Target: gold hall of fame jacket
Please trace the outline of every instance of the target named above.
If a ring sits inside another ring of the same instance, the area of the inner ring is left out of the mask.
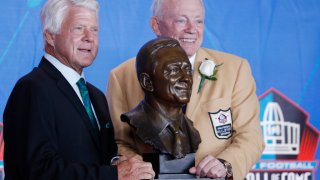
[[[236,179],[243,179],[248,172],[259,158],[264,148],[264,144],[262,134],[259,118],[259,103],[256,94],[256,85],[249,65],[247,61],[239,57],[229,54],[203,48],[200,48],[197,53],[194,66],[192,93],[190,101],[187,105],[186,115],[192,120],[195,127],[199,132],[202,140],[196,153],[196,165],[200,162],[202,158],[209,154],[217,158],[224,159],[231,163],[233,171],[233,177]],[[112,121],[114,126],[116,143],[118,144],[118,154],[131,156],[135,154],[135,141],[127,123],[123,123],[120,119],[120,115],[133,109],[145,97],[137,78],[135,67],[135,58],[132,58],[112,70],[109,76],[107,91],[107,98]],[[223,64],[218,67],[217,81],[205,80],[200,93],[197,93],[201,77],[198,70],[201,63],[205,58],[212,59],[217,64]]]

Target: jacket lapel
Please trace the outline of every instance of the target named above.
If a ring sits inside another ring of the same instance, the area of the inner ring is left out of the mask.
[[[211,56],[201,48],[200,48],[197,53],[196,58],[194,64],[193,77],[192,94],[190,100],[191,101],[187,104],[186,115],[193,121],[195,121],[195,116],[194,112],[198,112],[198,110],[196,109],[200,108],[201,102],[201,98],[206,98],[208,93],[204,93],[205,88],[205,84],[210,82],[206,81],[204,82],[202,90],[198,94],[198,90],[201,79],[201,76],[199,72],[199,68],[202,61],[203,60],[206,58],[212,58],[212,56]],[[216,59],[214,59],[215,63],[217,63]]]
[[[82,118],[81,118],[91,135],[96,145],[99,147],[98,138],[92,126],[88,115],[81,101],[77,95],[74,90],[68,82],[60,72],[48,61],[44,58],[43,57],[39,65],[40,69],[41,68],[49,74],[52,78],[56,80],[58,89],[60,89],[68,100],[71,102]]]
[[[196,57],[194,64],[193,75],[192,96],[191,94],[190,102],[187,104],[186,115],[192,120],[194,119],[193,116],[193,115],[197,108],[199,108],[199,103],[202,93],[197,93],[201,78],[201,76],[198,70],[202,60],[206,57],[206,53],[201,50],[203,49],[200,49],[197,54]]]
[[[96,113],[97,120],[98,124],[99,122],[100,130],[104,128],[109,128],[110,124],[111,123],[106,120],[108,120],[107,113],[107,109],[103,109],[106,108],[106,105],[102,104],[106,101],[101,101],[101,100],[95,91],[93,87],[90,83],[87,83],[87,85],[91,102],[94,108],[95,113]]]

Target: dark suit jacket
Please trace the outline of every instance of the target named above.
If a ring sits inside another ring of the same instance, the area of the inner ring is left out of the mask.
[[[107,103],[104,94],[92,85],[88,83],[88,88],[91,100],[101,127],[98,137],[94,132],[88,116],[79,98],[71,86],[63,76],[50,62],[43,58],[38,67],[18,81],[13,90],[7,103],[4,114],[4,139],[5,143],[4,158],[5,178],[9,180],[38,179],[43,179],[48,180],[52,179],[71,180],[94,179],[117,179],[117,171],[116,167],[110,165],[110,159],[116,155],[117,151],[117,147],[114,141],[114,132],[111,120],[109,115]]]

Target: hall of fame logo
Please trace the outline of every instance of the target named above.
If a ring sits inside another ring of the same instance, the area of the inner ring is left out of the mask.
[[[226,110],[221,110],[221,109],[218,111],[213,113],[211,112],[208,113],[209,115],[215,136],[219,139],[227,139],[231,137],[232,135],[232,119],[231,110],[230,108]]]
[[[314,159],[318,145],[319,139],[319,131],[309,124],[309,114],[295,103],[275,89],[271,89],[259,97],[260,101],[260,116],[262,131],[266,147],[262,155],[261,160],[257,162],[245,179],[250,180],[310,180],[314,179],[315,173],[318,169],[319,160]]]

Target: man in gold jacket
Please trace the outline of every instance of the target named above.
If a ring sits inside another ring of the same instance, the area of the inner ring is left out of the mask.
[[[217,178],[224,177],[227,179],[244,179],[248,172],[259,158],[264,148],[259,117],[259,103],[255,93],[256,87],[248,62],[244,59],[233,55],[204,48],[200,48],[203,39],[204,23],[204,6],[202,0],[154,0],[153,5],[153,15],[150,22],[151,27],[157,36],[163,36],[172,37],[178,40],[186,52],[193,67],[193,86],[190,101],[187,105],[186,114],[193,122],[195,128],[199,131],[202,141],[196,154],[196,167],[189,169],[190,173],[194,173],[201,177]],[[115,129],[115,138],[118,145],[119,154],[131,156],[136,155],[135,146],[129,126],[125,123],[121,122],[120,115],[131,110],[145,97],[136,76],[135,63],[135,58],[132,58],[112,70],[109,77],[107,91],[107,98],[111,116]],[[202,89],[198,92],[202,76],[199,71],[200,64],[207,60],[206,59],[213,61],[216,66],[214,70],[218,70],[215,76],[216,80],[205,79],[202,84]]]

